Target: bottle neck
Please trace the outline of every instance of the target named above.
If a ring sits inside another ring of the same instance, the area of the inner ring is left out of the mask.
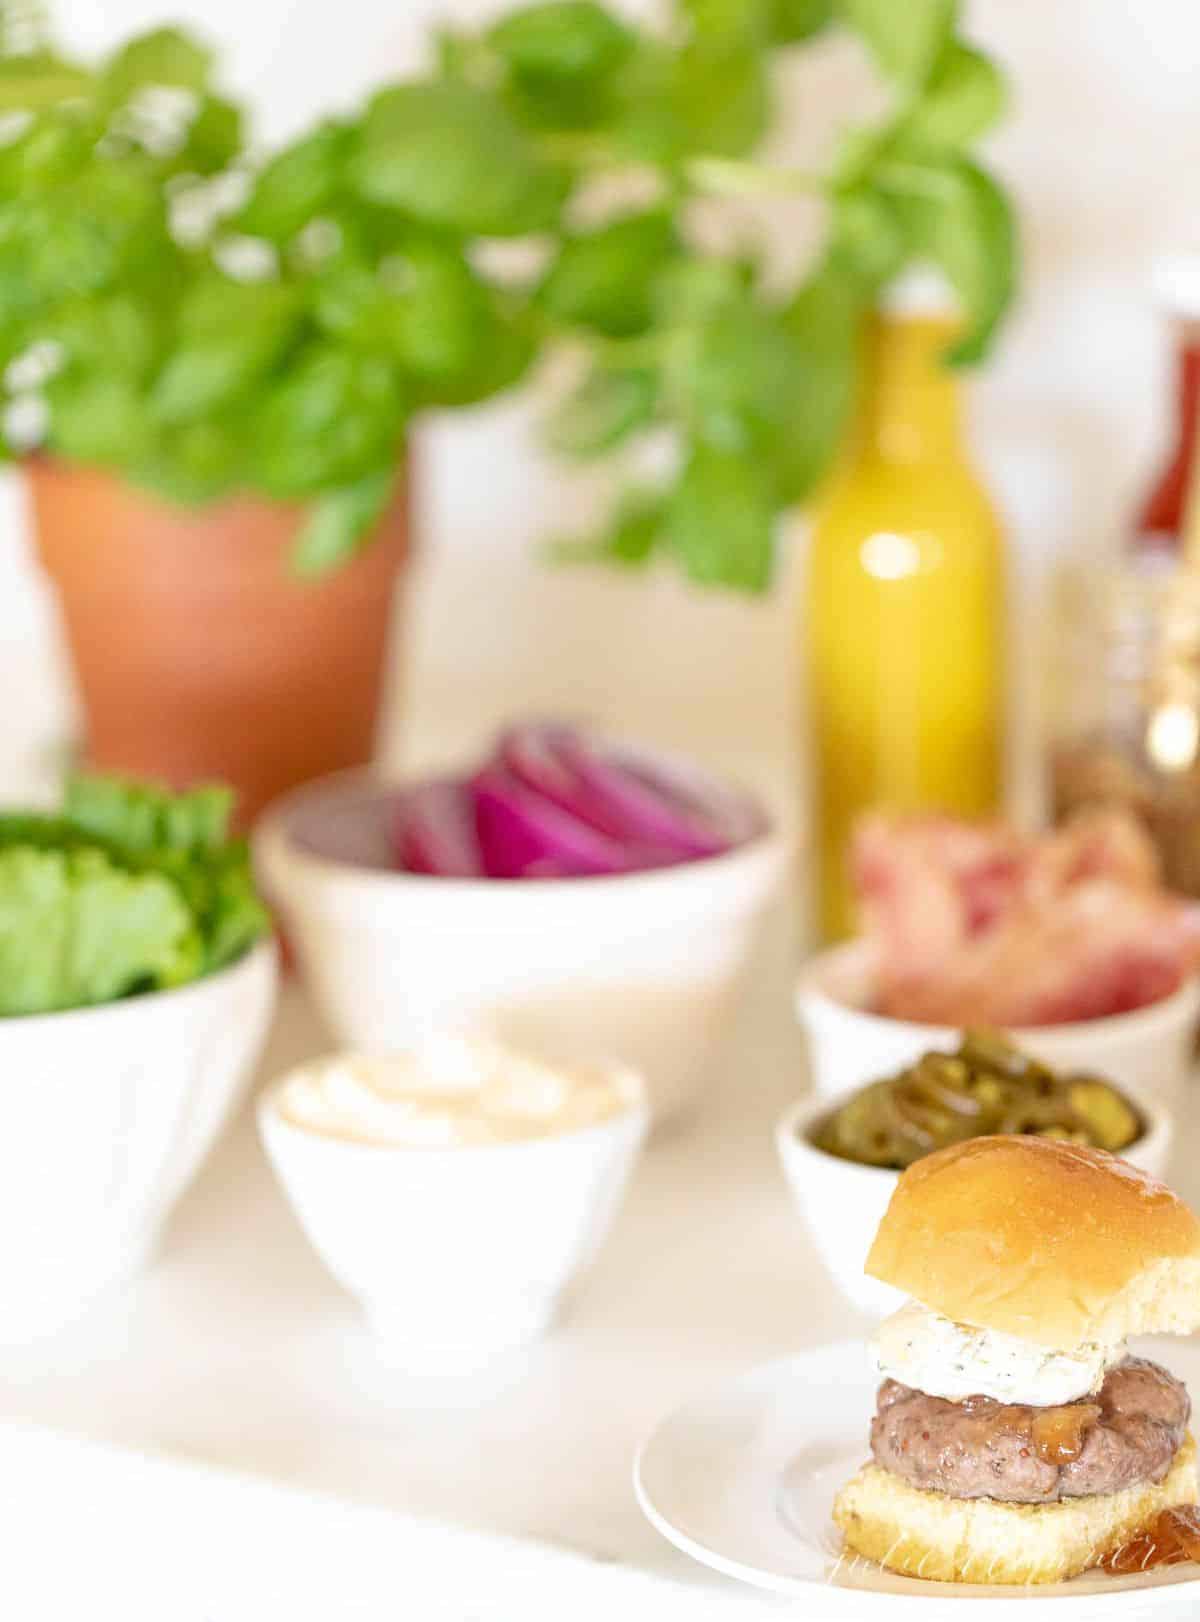
[[[892,462],[916,462],[944,455],[961,454],[961,402],[957,375],[945,362],[945,353],[952,343],[960,323],[950,316],[901,316],[879,313],[870,322],[866,339],[864,383],[857,428],[857,450]]]
[[[1190,462],[1194,453],[1197,430],[1200,425],[1200,330],[1191,325],[1182,338],[1176,357],[1177,449],[1179,456]]]
[[[1144,553],[1159,552],[1170,556],[1179,550],[1196,458],[1196,438],[1200,425],[1200,327],[1189,322],[1180,329],[1175,358],[1175,439],[1165,464],[1143,503],[1136,524],[1135,549]]]

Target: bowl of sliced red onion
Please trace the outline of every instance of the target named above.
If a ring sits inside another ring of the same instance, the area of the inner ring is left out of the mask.
[[[796,1006],[808,1040],[810,1068],[817,1092],[829,1097],[912,1063],[926,1050],[954,1048],[963,1027],[1004,1029],[1023,1049],[1055,1069],[1093,1071],[1170,1108],[1176,1104],[1191,1066],[1200,1001],[1200,908],[1162,887],[1154,849],[1141,827],[1121,811],[1091,810],[1048,832],[1029,835],[1006,825],[967,823],[939,817],[874,817],[863,825],[855,840],[852,869],[863,925],[862,938],[819,954],[801,969]]]
[[[515,726],[503,733],[486,759],[461,773],[399,784],[365,772],[337,774],[294,791],[269,809],[254,834],[255,863],[319,1009],[342,1045],[373,1052],[406,1050],[444,1032],[481,1032],[555,1058],[610,1056],[643,1073],[656,1120],[675,1115],[691,1100],[719,1058],[763,914],[783,868],[783,842],[756,799],[724,780],[672,756],[598,738],[578,728],[553,723]]]

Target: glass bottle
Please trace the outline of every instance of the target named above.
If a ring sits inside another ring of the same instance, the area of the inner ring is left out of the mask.
[[[1160,265],[1155,276],[1155,289],[1161,306],[1171,320],[1175,335],[1175,402],[1174,439],[1165,464],[1137,515],[1131,546],[1135,556],[1177,556],[1192,473],[1197,432],[1200,427],[1200,259],[1179,258]]]
[[[1154,839],[1167,885],[1180,892],[1200,897],[1200,580],[1190,570],[1138,564],[1074,580],[1072,591],[1063,593],[1052,640],[1049,690],[1053,698],[1047,756],[1050,801],[1055,820],[1063,820],[1082,807],[1099,804],[1120,806],[1139,818]]]
[[[964,437],[959,375],[944,362],[959,322],[941,284],[909,280],[871,324],[866,345],[864,391],[848,443],[814,515],[805,584],[802,638],[813,779],[812,822],[818,872],[817,923],[823,939],[851,933],[854,919],[845,858],[853,825],[869,809],[936,810],[974,816],[999,810],[1003,779],[1005,583],[1003,538],[992,501],[972,465]]]

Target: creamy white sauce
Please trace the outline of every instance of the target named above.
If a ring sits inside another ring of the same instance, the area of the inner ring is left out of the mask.
[[[1124,1344],[1086,1343],[1067,1350],[1053,1349],[1006,1334],[959,1324],[912,1300],[880,1325],[873,1346],[879,1373],[928,1394],[956,1401],[978,1393],[1006,1402],[1051,1406],[1074,1401],[1099,1389],[1107,1369],[1126,1355]]]
[[[490,1042],[444,1037],[413,1052],[388,1056],[341,1054],[302,1067],[285,1080],[275,1097],[275,1109],[292,1124],[318,1134],[383,1146],[430,1148],[502,1144],[536,1140],[593,1126],[636,1105],[636,1084],[628,1074],[615,1069],[553,1066]]]

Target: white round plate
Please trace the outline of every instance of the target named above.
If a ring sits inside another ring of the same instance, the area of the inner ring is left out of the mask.
[[[954,1603],[984,1601],[990,1618],[1013,1612],[1032,1622],[1032,1606],[1049,1606],[1058,1622],[1111,1615],[1130,1618],[1152,1612],[1191,1616],[1200,1599],[1178,1593],[1179,1586],[1200,1579],[1200,1566],[1181,1565],[1123,1578],[1092,1571],[1066,1583],[1024,1587],[948,1584],[903,1577],[844,1551],[831,1517],[832,1497],[867,1457],[865,1440],[878,1382],[862,1342],[842,1342],[754,1368],[710,1394],[685,1405],[665,1421],[642,1448],[635,1464],[635,1491],[645,1515],[666,1538],[695,1559],[723,1573],[772,1591],[814,1599],[814,1589],[822,1590],[822,1616],[927,1616]],[[1200,1347],[1181,1340],[1164,1340],[1139,1347],[1200,1391]]]

